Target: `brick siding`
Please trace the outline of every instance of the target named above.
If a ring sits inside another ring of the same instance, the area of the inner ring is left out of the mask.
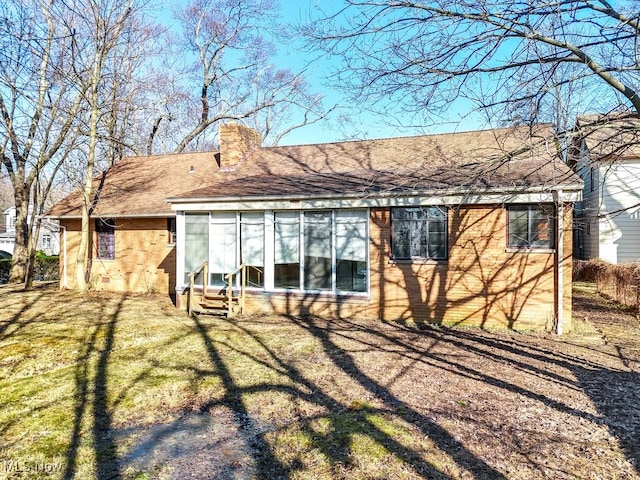
[[[122,219],[115,219],[115,260],[97,260],[94,254],[96,245],[95,220],[91,220],[91,249],[92,267],[89,281],[93,290],[115,291],[173,293],[175,288],[176,268],[175,246],[168,245],[167,218],[142,218]],[[80,237],[80,220],[64,220],[60,223],[67,231],[66,251],[68,258],[65,257],[65,252],[61,250],[61,271],[66,261],[67,288],[74,288],[76,283],[75,263]]]

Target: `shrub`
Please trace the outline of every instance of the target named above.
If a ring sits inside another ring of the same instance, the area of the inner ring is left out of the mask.
[[[36,253],[34,268],[34,280],[41,281],[55,281],[59,280],[59,256],[48,256],[40,252]]]
[[[11,264],[11,259],[0,259],[0,284],[3,284],[8,282]]]
[[[593,260],[585,261],[575,260],[573,267],[574,280],[595,282],[599,292],[609,297],[622,304],[639,309],[640,307],[640,262],[615,265],[601,260]]]
[[[59,280],[59,256],[47,256],[41,252],[37,252],[35,257],[34,270],[34,280],[39,281],[55,281]],[[0,259],[0,285],[8,282],[12,259]]]

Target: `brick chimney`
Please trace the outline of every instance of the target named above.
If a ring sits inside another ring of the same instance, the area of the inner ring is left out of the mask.
[[[261,146],[261,137],[260,133],[250,128],[238,123],[230,123],[226,124],[220,124],[219,133],[220,167],[225,168],[232,167],[240,163],[247,154],[254,149]]]

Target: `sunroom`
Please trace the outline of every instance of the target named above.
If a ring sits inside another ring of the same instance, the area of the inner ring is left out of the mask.
[[[334,294],[367,295],[369,287],[369,237],[368,226],[369,212],[367,208],[351,209],[340,208],[315,210],[272,210],[176,211],[177,242],[176,246],[178,291],[196,287],[222,291],[230,286],[234,289],[244,288],[256,292],[306,292]]]

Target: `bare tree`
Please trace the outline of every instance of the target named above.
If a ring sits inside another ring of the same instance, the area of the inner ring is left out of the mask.
[[[213,147],[215,134],[210,127],[223,120],[241,120],[261,131],[267,143],[276,143],[283,135],[296,128],[318,121],[326,116],[320,96],[310,93],[303,75],[289,70],[276,68],[272,62],[276,52],[275,39],[284,40],[287,35],[279,25],[278,10],[273,0],[194,0],[175,13],[184,31],[174,43],[185,52],[191,54],[179,68],[175,59],[172,68],[174,74],[164,82],[164,99],[157,101],[159,111],[151,128],[146,151],[152,153],[154,140],[159,136],[173,138],[175,143],[170,149],[176,152]]]
[[[304,28],[312,46],[340,56],[345,62],[335,73],[334,80],[347,88],[365,105],[381,105],[391,101],[403,107],[407,114],[439,114],[447,111],[454,100],[464,98],[491,116],[498,112],[507,122],[538,119],[560,88],[579,85],[582,102],[591,93],[590,101],[597,100],[600,109],[610,110],[621,104],[635,113],[640,113],[638,40],[640,36],[637,2],[611,3],[605,0],[586,1],[580,0],[541,2],[526,0],[521,2],[448,0],[420,1],[345,0],[345,6],[337,12],[323,12]]]
[[[36,242],[32,240],[32,233],[40,220],[38,216],[43,206],[55,174],[74,140],[72,128],[84,94],[82,85],[71,85],[62,81],[68,67],[65,57],[70,38],[59,30],[55,17],[53,2],[39,2],[9,1],[2,4],[0,18],[0,130],[2,134],[0,153],[2,169],[7,172],[13,188],[13,198],[16,209],[16,222],[15,245],[9,282],[30,282]]]
[[[82,10],[69,8],[68,22],[73,31],[73,65],[78,83],[87,86],[84,100],[85,116],[81,132],[86,139],[83,172],[81,233],[76,264],[76,282],[78,291],[86,291],[89,285],[90,259],[90,219],[99,197],[94,180],[99,171],[114,163],[122,156],[125,145],[122,122],[130,113],[126,95],[120,97],[131,85],[119,77],[130,80],[124,59],[133,56],[134,47],[127,42],[134,36],[124,34],[127,28],[138,27],[132,22],[142,2],[110,0],[88,0],[82,3]],[[99,163],[100,157],[108,164],[101,169]]]

